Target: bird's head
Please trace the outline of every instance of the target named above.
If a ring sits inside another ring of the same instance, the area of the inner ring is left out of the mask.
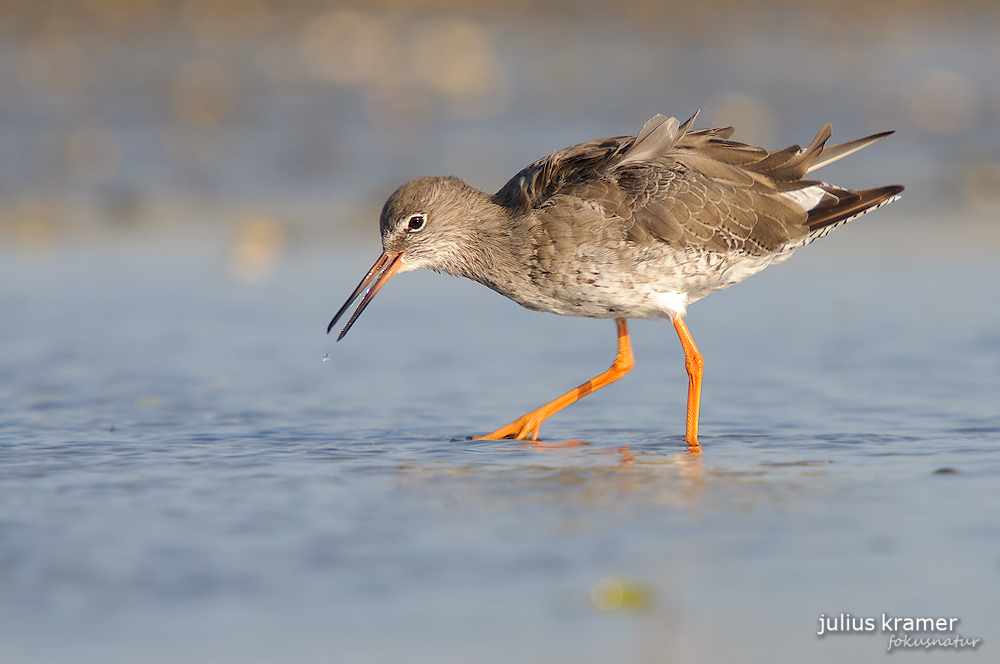
[[[476,235],[476,224],[471,222],[470,208],[483,194],[459,179],[452,177],[421,177],[399,187],[387,200],[380,215],[380,226],[383,252],[375,264],[328,325],[328,333],[351,304],[364,292],[361,302],[338,337],[342,338],[381,288],[394,273],[423,268],[459,274],[463,272],[468,247]]]
[[[455,273],[468,243],[475,236],[476,226],[470,215],[473,211],[473,201],[482,194],[456,177],[422,177],[404,184],[391,195],[383,207],[380,218],[380,228],[384,254],[399,254],[402,265],[397,271],[405,271],[422,268]]]

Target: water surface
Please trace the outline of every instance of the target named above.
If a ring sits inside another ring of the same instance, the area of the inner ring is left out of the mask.
[[[587,442],[573,448],[470,441],[603,370],[615,355],[614,323],[530,313],[472,283],[428,273],[394,277],[342,343],[322,334],[326,322],[377,255],[377,248],[296,250],[261,284],[238,283],[227,274],[224,247],[200,242],[197,249],[145,241],[69,250],[41,263],[6,253],[0,263],[0,653],[3,662],[550,662],[843,662],[882,658],[888,633],[816,635],[820,615],[960,617],[956,633],[985,642],[962,657],[986,662],[995,646],[1000,569],[1000,313],[995,306],[1000,267],[960,252],[919,249],[905,256],[881,252],[878,226],[855,224],[747,282],[691,307],[688,322],[707,360],[700,457],[684,453],[684,356],[666,321],[632,323],[637,366],[629,376],[557,415],[542,427],[543,438]],[[619,605],[605,597],[615,583],[625,590]],[[943,649],[898,657],[954,657]]]

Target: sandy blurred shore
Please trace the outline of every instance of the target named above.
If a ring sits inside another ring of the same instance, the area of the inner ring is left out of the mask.
[[[596,137],[634,132],[655,112],[684,116],[703,108],[700,125],[737,125],[736,139],[772,147],[808,142],[823,122],[834,123],[835,140],[892,128],[898,134],[865,154],[824,171],[824,178],[850,186],[904,183],[908,194],[884,214],[935,222],[944,217],[988,239],[1000,210],[1000,9],[993,2],[836,2],[817,7],[788,2],[620,3],[404,1],[364,3],[246,0],[94,0],[35,2],[6,0],[0,11],[0,243],[40,256],[55,246],[126,237],[232,237],[263,228],[286,244],[316,245],[370,237],[382,201],[398,184],[419,174],[456,174],[482,189],[495,190],[521,166],[553,150]]]

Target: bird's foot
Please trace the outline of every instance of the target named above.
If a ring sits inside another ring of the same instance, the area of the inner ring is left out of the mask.
[[[538,431],[546,415],[541,415],[537,410],[523,416],[514,422],[491,433],[481,436],[474,436],[473,440],[502,440],[506,439],[521,440],[529,440],[533,442],[537,442]]]
[[[535,412],[524,416],[516,421],[489,434],[481,436],[473,436],[471,440],[523,440],[532,442],[537,447],[557,447],[587,445],[588,443],[578,440],[555,442],[542,441],[537,438],[540,426],[545,417]]]

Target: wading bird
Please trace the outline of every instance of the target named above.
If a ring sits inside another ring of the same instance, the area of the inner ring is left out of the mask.
[[[904,187],[896,185],[854,191],[805,177],[814,170],[866,147],[893,132],[886,132],[828,147],[832,127],[827,123],[808,147],[793,146],[774,152],[729,140],[734,128],[691,130],[696,115],[683,124],[659,114],[648,121],[637,135],[602,139],[563,149],[524,168],[495,194],[487,194],[454,177],[421,177],[399,187],[385,203],[380,218],[383,253],[327,327],[328,332],[363,292],[362,300],[337,338],[344,336],[390,276],[422,267],[472,279],[532,310],[575,316],[616,319],[619,353],[609,370],[542,407],[481,438],[537,440],[540,426],[547,417],[626,374],[633,365],[627,318],[670,318],[680,338],[689,380],[685,441],[697,448],[703,361],[684,320],[688,305],[712,293],[738,283],[853,218],[896,199]]]

